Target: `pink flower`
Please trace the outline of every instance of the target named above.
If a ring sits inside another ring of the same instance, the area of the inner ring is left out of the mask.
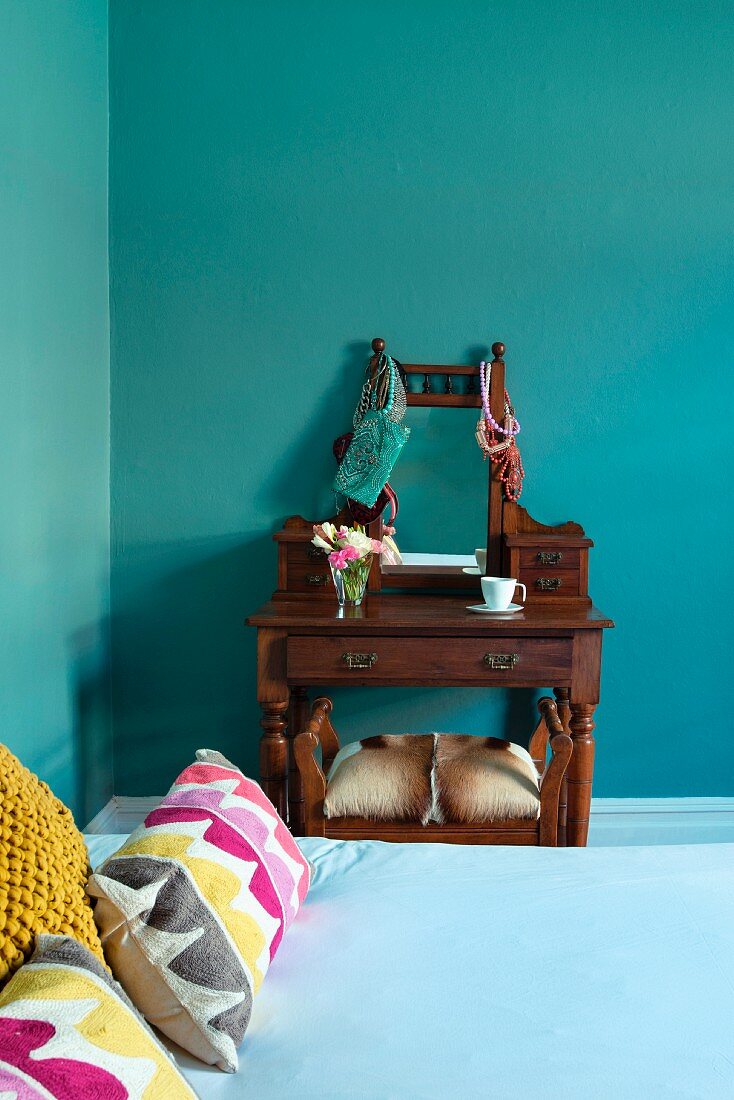
[[[346,538],[349,533],[349,528],[343,525],[336,531],[336,538],[341,540]]]
[[[329,556],[329,560],[333,567],[340,570],[347,568],[350,563],[360,559],[360,551],[354,545],[348,544],[333,551]]]
[[[387,525],[383,527],[383,532],[385,535],[392,536],[395,534],[395,528]]]
[[[380,554],[382,553],[384,548],[382,543],[378,540],[372,539],[372,549],[373,553]]]
[[[329,554],[328,557],[330,562],[333,567],[339,570],[347,568],[348,560],[345,554],[345,549],[340,549]]]

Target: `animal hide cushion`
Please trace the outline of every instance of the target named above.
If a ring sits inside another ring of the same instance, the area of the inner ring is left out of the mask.
[[[526,749],[508,741],[492,737],[483,738],[467,735],[441,735],[436,738],[436,751],[434,771],[434,802],[431,820],[443,823],[469,824],[508,819],[537,819],[540,812],[539,780],[535,766]]]
[[[323,812],[327,818],[354,816],[377,821],[427,822],[467,824],[506,819],[538,819],[540,808],[538,775],[531,758],[524,748],[499,738],[451,734],[379,735],[346,746],[337,754],[329,773]]]
[[[329,773],[324,809],[325,817],[356,816],[378,821],[428,822],[433,798],[431,780],[434,751],[434,735],[374,735],[342,748],[335,758]]]

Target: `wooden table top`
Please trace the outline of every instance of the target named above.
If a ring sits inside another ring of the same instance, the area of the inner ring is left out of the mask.
[[[335,601],[308,597],[269,601],[245,621],[251,626],[309,633],[406,633],[432,635],[547,634],[583,630],[597,630],[614,627],[614,623],[593,606],[567,607],[560,603],[529,606],[520,612],[479,614],[466,610],[472,599],[471,595],[397,594],[369,594],[362,607],[340,609]]]

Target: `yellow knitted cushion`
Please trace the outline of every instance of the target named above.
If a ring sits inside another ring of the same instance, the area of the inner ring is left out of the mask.
[[[0,987],[34,950],[36,935],[46,932],[70,936],[83,943],[104,963],[103,954],[85,888],[89,876],[88,855],[82,836],[75,826],[71,813],[34,774],[24,767],[6,747],[0,744]]]

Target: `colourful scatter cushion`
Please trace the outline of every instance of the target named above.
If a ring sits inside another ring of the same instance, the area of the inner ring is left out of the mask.
[[[218,753],[199,749],[195,763],[182,772],[162,803],[93,876],[87,889],[96,900],[95,915],[109,966],[143,1015],[161,1031],[202,1061],[233,1073],[237,1068],[237,1050],[249,1022],[253,999],[285,933],[306,896],[310,879],[309,865],[263,790]]]
[[[0,988],[34,951],[38,933],[69,935],[83,943],[103,962],[102,950],[85,888],[89,873],[88,856],[82,835],[76,827],[70,810],[52,794],[48,786],[21,764],[5,745],[0,745]]]
[[[171,1059],[108,972],[82,944],[70,937],[40,934],[36,951],[0,993],[0,1096],[18,1100],[39,1100],[50,1097],[60,1100],[181,1100],[196,1097]]]

